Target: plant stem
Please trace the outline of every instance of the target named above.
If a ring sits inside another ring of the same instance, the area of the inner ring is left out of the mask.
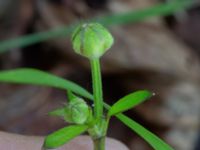
[[[105,137],[101,137],[101,138],[94,140],[93,139],[94,146],[94,150],[105,150]]]
[[[101,121],[103,117],[103,100],[102,85],[101,72],[100,68],[100,64],[99,59],[91,59],[90,61],[91,65],[92,77],[93,90],[94,98],[94,116],[96,120],[101,122]]]
[[[98,129],[100,132],[100,136],[99,133],[96,133],[98,138],[93,138],[94,148],[94,150],[105,150],[105,133],[103,132],[107,132],[103,129],[105,128],[104,124],[103,109],[103,99],[102,84],[101,73],[100,62],[98,58],[96,59],[90,59],[92,75],[93,94],[94,96],[94,116],[97,122],[98,125],[99,123]]]

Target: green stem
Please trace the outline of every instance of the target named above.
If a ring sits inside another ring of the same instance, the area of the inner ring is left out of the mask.
[[[98,58],[96,59],[91,59],[90,61],[91,65],[92,77],[93,93],[94,97],[94,116],[97,122],[96,123],[98,130],[95,134],[94,132],[93,142],[94,144],[94,150],[105,150],[105,128],[106,126],[103,114],[103,99],[102,84],[101,73],[100,62]]]
[[[94,146],[94,150],[105,150],[105,137],[104,137],[97,139],[93,140]]]
[[[96,120],[97,118],[97,121],[101,121],[103,117],[103,100],[102,85],[101,72],[100,68],[100,64],[99,59],[91,59],[90,61],[91,65],[92,75],[93,88],[94,100],[94,116]]]

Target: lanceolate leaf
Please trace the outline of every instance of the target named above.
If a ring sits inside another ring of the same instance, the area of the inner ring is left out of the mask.
[[[151,97],[152,95],[149,91],[143,90],[142,91],[138,91],[130,94],[122,98],[113,105],[109,110],[108,115],[109,117],[121,112],[123,112],[137,105]]]
[[[121,113],[117,114],[119,115],[115,115],[116,117],[128,127],[135,132],[140,136],[156,150],[175,150],[171,147],[166,143],[154,134],[149,131],[139,124],[130,118],[126,116]],[[104,107],[109,110],[111,108],[108,104],[104,103]]]
[[[1,71],[0,74],[0,82],[5,82],[22,84],[26,84],[39,85],[52,87],[66,90],[70,90],[80,95],[88,98],[92,98],[90,93],[89,92],[78,85],[72,82],[61,78],[45,72],[34,69],[29,69],[23,68],[25,69],[18,69],[7,71]]]
[[[133,120],[126,116],[122,114],[119,114],[115,116],[127,126],[135,132],[145,140],[156,150],[175,150],[159,138],[154,134],[149,131],[139,124]]]
[[[72,125],[74,126],[70,126],[66,127],[54,132],[46,137],[44,143],[44,148],[53,149],[51,148],[56,148],[63,145],[71,140],[77,136],[81,134],[86,131],[88,127],[84,125]]]

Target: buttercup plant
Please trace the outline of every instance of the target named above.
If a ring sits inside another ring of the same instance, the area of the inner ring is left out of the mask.
[[[156,150],[174,150],[169,145],[164,142],[155,135],[130,118],[122,114],[124,112],[136,106],[149,98],[154,94],[146,90],[142,90],[134,92],[122,98],[111,106],[106,104],[103,99],[103,95],[101,74],[100,63],[100,59],[103,55],[112,45],[114,40],[112,36],[107,29],[104,28],[101,24],[95,23],[86,23],[78,26],[72,34],[72,44],[75,52],[89,59],[91,67],[93,94],[90,94],[87,90],[72,82],[39,70],[26,68],[0,72],[0,82],[7,82],[25,84],[29,84],[47,86],[58,88],[63,90],[67,90],[68,101],[64,107],[49,112],[49,115],[63,118],[69,125],[52,133],[45,138],[43,146],[43,149],[51,149],[59,147],[65,144],[77,136],[83,133],[88,133],[94,144],[94,150],[105,150],[105,140],[109,123],[111,117],[115,116],[127,126],[139,135],[151,145]],[[86,101],[88,99],[93,101],[93,106],[89,106]]]

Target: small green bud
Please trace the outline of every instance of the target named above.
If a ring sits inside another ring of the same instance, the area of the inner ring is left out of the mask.
[[[65,120],[66,121],[71,122],[69,123],[82,124],[86,123],[90,115],[90,109],[86,102],[82,99],[77,97],[78,98],[76,98],[72,100],[71,100],[67,106],[66,110],[66,114],[64,118]]]
[[[88,131],[90,135],[93,139],[97,139],[101,137],[105,136],[106,132],[106,124],[107,124],[106,120],[102,118],[102,120],[98,122],[96,122],[92,128],[88,129]]]
[[[96,23],[90,23],[88,24],[83,24],[77,27],[74,32],[72,36],[72,40],[73,48],[75,51],[77,53],[86,57],[90,59],[99,58],[112,46],[113,42],[114,41],[112,36],[109,31],[100,24]]]

